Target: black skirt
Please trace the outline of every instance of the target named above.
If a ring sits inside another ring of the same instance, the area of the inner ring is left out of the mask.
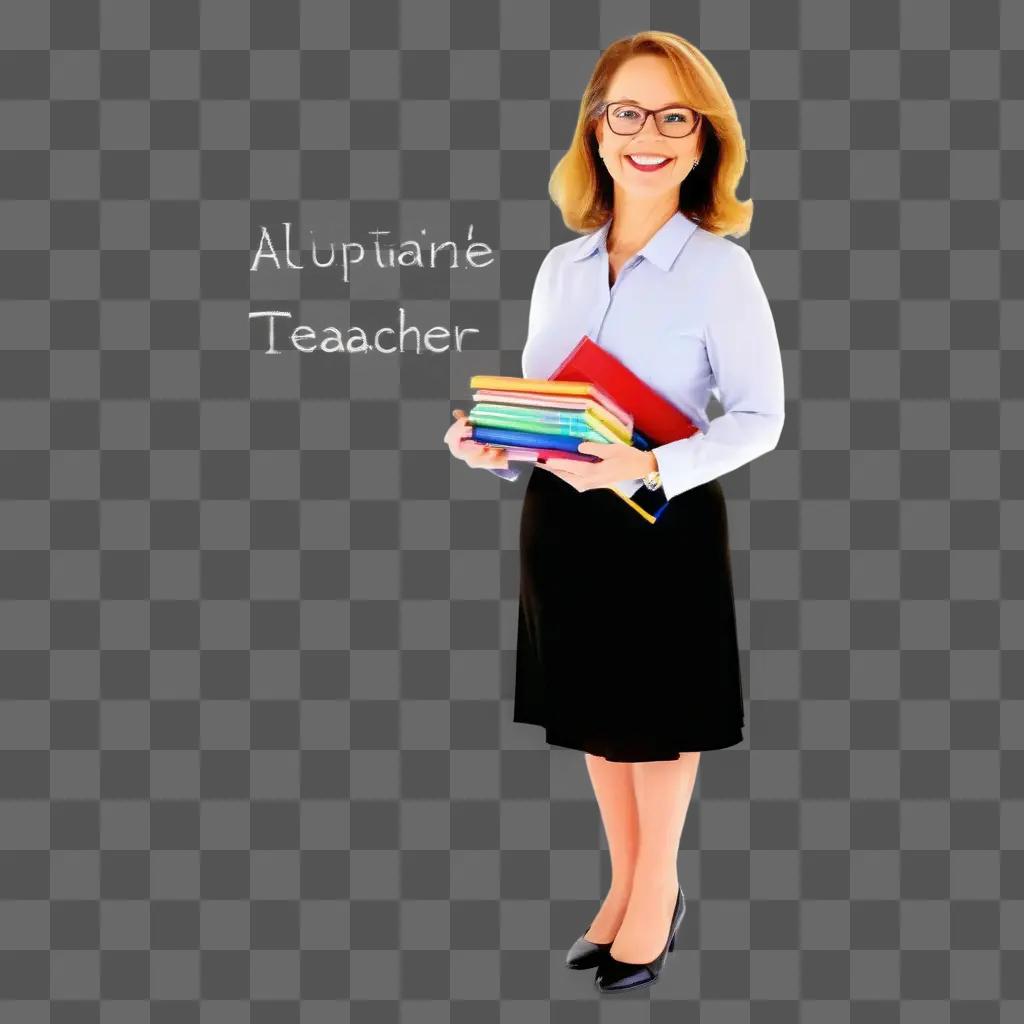
[[[534,466],[526,488],[520,524],[520,587],[513,721],[541,726],[550,745],[584,751],[618,762],[676,760],[681,752],[721,749],[742,743],[745,722],[725,496],[717,479],[676,495],[652,525],[607,487],[580,492],[549,470]]]

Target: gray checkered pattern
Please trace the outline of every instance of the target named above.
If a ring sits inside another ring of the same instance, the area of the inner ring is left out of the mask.
[[[522,487],[453,462],[440,440],[473,372],[518,373],[531,283],[544,252],[570,237],[546,193],[547,175],[568,141],[582,89],[602,46],[648,26],[679,32],[705,49],[737,101],[752,158],[740,192],[757,203],[749,244],[784,346],[789,415],[780,449],[726,479],[749,712],[745,744],[704,758],[679,857],[689,907],[677,949],[650,998],[675,1020],[900,1024],[1006,1024],[1024,1017],[1023,559],[1024,6],[1011,0],[797,0],[627,3],[457,0],[153,0],[5,0],[0,7],[0,335],[0,1020],[5,1024],[433,1022],[596,1019],[591,979],[563,969],[565,949],[589,923],[609,878],[601,827],[581,755],[547,748],[538,730],[510,723]],[[258,227],[286,222],[336,242],[388,228],[394,237],[490,241],[500,257],[483,272],[363,272],[345,286],[335,270],[249,274]],[[400,303],[419,324],[473,324],[482,330],[461,356],[267,355],[249,309],[284,308],[308,325],[390,324]]]

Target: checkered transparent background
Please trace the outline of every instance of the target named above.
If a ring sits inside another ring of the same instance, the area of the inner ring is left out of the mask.
[[[589,923],[609,878],[598,815],[580,754],[546,747],[539,730],[510,722],[522,487],[454,462],[440,441],[475,372],[518,373],[531,285],[543,253],[571,236],[546,194],[547,176],[571,135],[581,91],[603,46],[648,26],[677,32],[701,46],[726,80],[743,122],[751,159],[739,193],[756,201],[749,247],[772,304],[784,353],[789,415],[779,449],[725,478],[749,712],[744,745],[704,756],[679,858],[688,907],[676,952],[648,999],[702,1021],[1007,1024],[1024,1014],[1024,758],[1021,753],[1024,610],[1024,330],[1024,7],[1013,0],[606,2],[117,0],[3,0],[0,16],[0,986],[2,1024],[577,1020],[594,1016],[591,979],[563,969],[564,950]],[[346,286],[334,270],[249,274],[259,227],[287,222],[337,242],[387,228],[393,237],[489,241],[498,258],[477,272],[363,271]],[[267,355],[249,309],[284,308],[308,325],[391,324],[400,303],[414,322],[480,327],[461,355]]]

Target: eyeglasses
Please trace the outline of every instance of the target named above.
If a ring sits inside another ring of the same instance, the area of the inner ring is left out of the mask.
[[[605,115],[610,131],[620,135],[633,135],[639,133],[643,128],[649,115],[654,114],[656,127],[662,135],[673,138],[685,138],[694,132],[699,123],[701,115],[691,108],[683,106],[673,106],[660,109],[656,111],[647,109],[633,103],[619,102],[615,103],[602,103],[597,110],[597,116]]]

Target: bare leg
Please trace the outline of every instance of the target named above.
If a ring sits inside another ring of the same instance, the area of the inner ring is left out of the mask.
[[[635,762],[632,766],[640,829],[640,842],[628,907],[610,952],[616,960],[634,963],[648,963],[664,948],[679,886],[677,867],[678,850],[683,825],[695,782],[701,752],[685,752],[675,761]]]
[[[601,907],[584,937],[593,942],[609,942],[613,940],[627,907],[637,852],[638,838],[638,820],[631,763],[610,762],[599,756],[585,753],[586,764],[597,800],[609,848],[612,875],[611,886]]]

